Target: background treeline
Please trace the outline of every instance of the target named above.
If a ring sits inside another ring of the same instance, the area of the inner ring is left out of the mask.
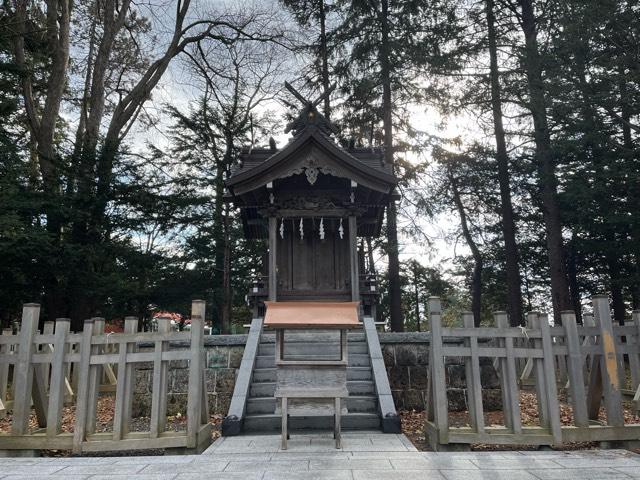
[[[338,84],[321,109],[342,131],[340,142],[382,147],[401,180],[401,201],[389,207],[384,237],[361,245],[382,279],[381,317],[395,330],[425,328],[424,311],[428,295],[441,295],[453,310],[472,309],[477,323],[488,320],[492,310],[506,309],[515,325],[529,309],[577,310],[593,293],[610,292],[616,320],[623,321],[625,309],[640,308],[640,2],[633,0],[393,0],[285,0],[274,2],[202,4],[188,0],[139,4],[126,0],[17,0],[0,6],[0,319],[4,324],[17,317],[22,302],[41,301],[45,318],[71,317],[77,327],[85,317],[132,314],[148,319],[156,308],[187,313],[191,298],[206,297],[213,326],[224,333],[248,320],[244,297],[253,276],[261,267],[263,245],[244,242],[236,214],[224,197],[224,180],[242,148],[278,139],[291,108],[281,87],[286,78],[311,96]]]

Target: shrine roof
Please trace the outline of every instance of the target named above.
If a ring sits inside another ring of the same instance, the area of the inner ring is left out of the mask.
[[[320,148],[330,157],[354,173],[373,179],[387,186],[385,190],[391,191],[397,183],[397,179],[393,174],[391,165],[385,163],[383,159],[383,153],[382,149],[361,148],[345,149],[331,139],[324,130],[313,125],[307,125],[298,132],[289,143],[280,149],[256,149],[242,153],[240,157],[240,164],[234,168],[226,183],[230,189],[239,184],[243,183],[260,176],[267,176],[278,168],[280,164],[289,163],[293,157],[299,156],[306,146],[311,144]]]

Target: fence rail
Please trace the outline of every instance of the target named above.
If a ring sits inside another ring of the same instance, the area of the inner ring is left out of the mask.
[[[633,312],[633,321],[622,326],[613,324],[607,296],[594,296],[594,318],[578,326],[574,312],[563,312],[561,326],[550,326],[548,316],[533,312],[527,316],[527,328],[509,327],[506,312],[495,313],[495,327],[474,327],[471,313],[463,314],[463,328],[446,328],[441,325],[441,301],[434,296],[429,302],[429,311],[432,333],[426,431],[432,446],[437,449],[449,444],[470,444],[475,443],[506,444],[557,445],[568,442],[640,440],[640,424],[624,424],[623,393],[634,395],[634,408],[640,411],[640,312]],[[470,426],[451,426],[449,422],[445,364],[447,356],[464,358]],[[486,426],[479,364],[482,357],[493,358],[500,380],[504,418],[503,426]],[[521,380],[532,378],[538,406],[539,426],[523,425],[520,407]],[[568,390],[573,419],[571,425],[561,425],[559,390],[565,386]],[[462,340],[462,345],[453,345],[443,340],[451,337]],[[602,404],[606,413],[606,421],[598,420]]]
[[[157,332],[138,333],[138,318],[126,316],[123,333],[104,333],[105,319],[95,318],[85,321],[82,333],[70,333],[70,319],[58,319],[54,322],[46,322],[42,332],[38,331],[40,305],[24,304],[20,332],[15,335],[6,330],[0,337],[0,401],[6,411],[12,410],[10,433],[0,433],[0,449],[70,449],[75,452],[167,448],[201,449],[212,441],[206,397],[204,371],[204,302],[197,300],[192,303],[192,326],[189,332],[171,332],[169,320],[159,322]],[[186,431],[167,431],[168,363],[173,361],[186,361],[190,364],[186,422]],[[153,365],[152,399],[149,431],[131,431],[130,426],[137,364],[150,361]],[[112,432],[96,432],[96,416],[100,391],[115,392]],[[74,407],[75,415],[72,432],[62,430],[64,404]],[[140,342],[153,343],[153,351],[137,351]],[[29,426],[33,404],[37,426]],[[169,349],[171,341],[188,346]],[[102,388],[103,376],[112,388]]]

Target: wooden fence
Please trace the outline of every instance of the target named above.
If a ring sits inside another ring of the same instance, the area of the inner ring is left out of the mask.
[[[204,301],[197,300],[192,303],[192,326],[189,332],[171,332],[169,321],[159,323],[158,332],[138,333],[137,317],[125,317],[124,333],[104,333],[105,319],[95,318],[85,321],[82,333],[70,333],[70,319],[59,319],[45,326],[41,334],[38,330],[40,305],[24,304],[20,332],[14,335],[7,331],[0,335],[0,399],[6,411],[11,410],[10,432],[0,433],[0,449],[71,449],[75,453],[94,451],[175,448],[202,449],[212,441],[204,379]],[[167,431],[167,404],[169,363],[173,361],[189,361],[188,396],[186,416],[186,431]],[[130,430],[137,363],[153,362],[152,397],[149,430],[142,432]],[[100,391],[110,391],[115,394],[111,432],[96,432],[96,418]],[[75,415],[72,431],[61,431],[65,403]],[[116,384],[111,388],[101,388],[103,376]],[[139,342],[155,345],[151,351],[140,351]],[[30,425],[33,405],[37,426]]]
[[[640,312],[634,312],[633,321],[621,326],[612,324],[608,297],[596,295],[593,299],[594,320],[578,326],[574,312],[562,313],[562,326],[550,326],[547,314],[528,313],[527,328],[509,327],[507,313],[495,313],[495,327],[474,327],[472,313],[463,314],[463,328],[446,328],[441,325],[441,301],[434,297],[429,300],[429,311],[432,333],[426,431],[433,448],[444,448],[451,444],[473,444],[558,445],[570,442],[640,440],[640,424],[625,424],[623,393],[635,396],[628,404],[637,411],[640,407]],[[450,426],[446,382],[446,357],[461,357],[465,363],[469,417],[467,426]],[[480,358],[492,358],[500,379],[504,419],[504,425],[487,425],[483,403],[480,369]],[[520,403],[521,380],[525,376],[533,380],[531,386],[537,399],[538,421],[536,425],[523,425]],[[572,420],[571,425],[561,424],[559,388],[567,388]],[[604,422],[599,416],[602,403],[606,413]],[[462,343],[445,342],[444,339],[456,339]],[[524,371],[518,371],[519,364]]]

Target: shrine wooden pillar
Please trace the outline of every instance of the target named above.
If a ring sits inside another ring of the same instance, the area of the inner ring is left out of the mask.
[[[359,301],[359,279],[358,256],[357,233],[357,219],[355,215],[350,215],[348,219],[349,235],[350,269],[351,277],[351,297],[352,301]]]
[[[270,216],[268,219],[268,242],[269,254],[268,277],[268,295],[269,301],[276,301],[277,297],[277,220],[275,216]]]

